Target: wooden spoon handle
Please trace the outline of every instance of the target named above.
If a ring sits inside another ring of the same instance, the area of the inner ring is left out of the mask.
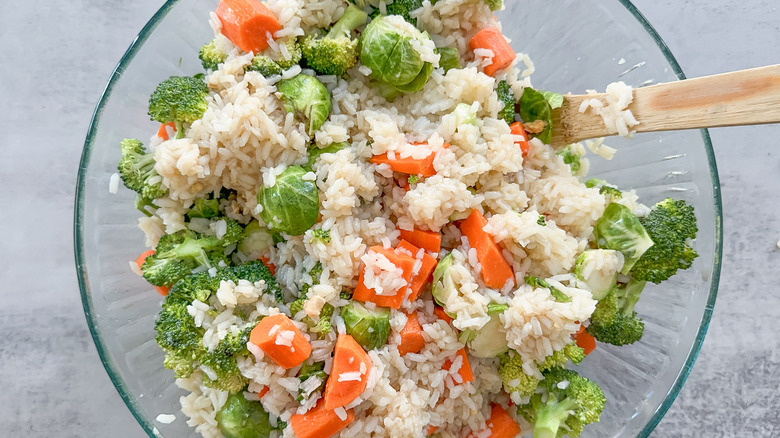
[[[640,132],[646,132],[774,123],[780,123],[780,64],[769,66],[649,86],[633,90],[633,103],[628,107],[640,124],[631,129]],[[594,97],[606,102],[603,94],[591,95],[566,95],[562,107],[553,113],[553,145],[563,145],[587,139],[615,135],[608,131],[601,118],[590,111],[580,113],[579,108],[583,101]]]

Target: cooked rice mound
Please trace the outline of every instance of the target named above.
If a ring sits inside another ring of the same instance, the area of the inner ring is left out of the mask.
[[[519,97],[534,69],[527,56],[519,53],[514,65],[495,78],[480,73],[480,58],[447,73],[436,68],[422,91],[402,95],[389,105],[358,65],[345,78],[319,76],[332,96],[332,114],[315,134],[308,135],[305,125],[286,112],[276,92],[276,78],[243,69],[252,59],[219,34],[219,20],[211,19],[218,45],[230,55],[217,71],[205,76],[210,92],[206,113],[189,127],[184,138],[153,142],[155,167],[170,195],[157,201],[159,208],[153,217],[138,221],[152,247],[161,235],[186,228],[185,215],[195,199],[226,188],[237,192],[226,214],[242,222],[260,218],[257,199],[258,188],[271,185],[286,167],[306,163],[311,142],[321,147],[347,141],[352,147],[318,157],[310,177],[319,189],[321,217],[316,227],[329,232],[328,243],[312,238],[311,230],[300,236],[290,236],[270,249],[269,259],[276,267],[276,277],[287,296],[297,297],[312,268],[319,263],[323,271],[308,291],[306,307],[293,319],[312,345],[312,360],[325,362],[328,371],[337,334],[344,329],[337,310],[347,303],[339,293],[356,287],[362,265],[378,269],[365,280],[381,288],[399,288],[399,274],[379,268],[388,260],[368,249],[373,246],[395,247],[400,242],[400,230],[416,228],[442,232],[444,248],[453,255],[452,276],[460,290],[446,305],[457,316],[451,325],[436,317],[429,285],[415,302],[391,311],[391,333],[387,346],[368,352],[373,364],[367,389],[353,405],[357,419],[338,435],[344,437],[424,437],[429,425],[437,426],[441,437],[463,436],[463,431],[484,429],[492,402],[507,403],[497,371],[498,359],[469,358],[475,380],[461,383],[455,363],[446,371],[444,363],[463,347],[456,330],[479,329],[489,321],[487,305],[492,302],[510,305],[501,318],[510,348],[521,354],[527,374],[541,376],[535,364],[564,346],[596,307],[590,293],[570,275],[577,255],[586,249],[595,224],[607,204],[597,188],[587,188],[550,146],[533,139],[529,155],[523,158],[506,122],[498,116],[502,105],[494,89],[498,80],[506,80]],[[212,348],[229,333],[236,333],[261,316],[279,313],[278,303],[263,293],[264,283],[224,282],[208,303],[195,302],[189,309],[199,326],[207,330],[202,344]],[[238,361],[240,372],[249,379],[248,398],[265,387],[269,390],[260,399],[275,424],[313,407],[321,395],[314,380],[302,389],[296,368],[285,371],[257,352]],[[427,1],[415,15],[420,29],[428,32],[437,46],[455,46],[465,55],[470,37],[480,28],[497,25],[485,1],[439,0],[434,6]],[[267,3],[283,26],[267,53],[288,57],[283,42],[330,25],[343,13],[346,3],[340,0],[271,0]],[[462,219],[473,209],[480,209],[489,222],[486,229],[500,245],[515,274],[516,285],[497,290],[485,287],[474,251],[452,221]],[[176,383],[190,394],[180,399],[189,424],[205,437],[221,437],[215,417],[229,394],[203,385],[208,369],[201,369]],[[389,167],[370,163],[372,155],[407,156],[434,154],[435,175],[421,180],[408,190],[398,186]],[[426,343],[422,351],[400,356],[396,346],[410,310],[417,310]],[[326,302],[337,308],[333,332],[323,336],[310,335],[300,318],[317,315]],[[565,304],[554,300],[547,289],[524,285],[527,274],[547,278],[573,299]],[[464,102],[478,115],[478,124],[459,123],[452,111]],[[628,195],[621,202],[638,209],[635,196]],[[297,65],[282,75],[290,78],[301,71]],[[427,142],[426,148],[410,147],[413,142]],[[289,426],[279,435],[293,437]],[[235,310],[252,308],[250,316]],[[528,431],[523,418],[516,419]]]

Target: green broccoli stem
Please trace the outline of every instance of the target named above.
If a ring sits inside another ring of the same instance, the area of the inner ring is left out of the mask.
[[[625,292],[624,302],[622,307],[622,311],[624,315],[629,316],[633,315],[635,306],[639,300],[646,283],[645,281],[634,281],[632,280],[626,285]]]
[[[533,438],[556,438],[561,425],[566,419],[570,415],[570,411],[576,408],[576,402],[568,398],[561,401],[557,401],[552,393],[550,393],[547,402],[540,406],[536,412],[537,417],[534,426]]]
[[[184,130],[183,122],[181,121],[174,121],[176,132],[176,137],[174,138],[179,139],[184,138],[185,135]]]
[[[366,23],[368,17],[367,13],[353,5],[350,5],[345,11],[341,18],[334,24],[328,33],[325,38],[334,38],[340,36],[348,36],[356,28]]]

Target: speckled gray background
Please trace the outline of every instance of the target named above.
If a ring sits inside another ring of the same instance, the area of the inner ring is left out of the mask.
[[[72,255],[72,203],[79,157],[89,118],[113,67],[142,26],[163,2],[159,0],[111,1],[74,0],[70,1],[3,2],[0,31],[0,189],[0,223],[5,232],[0,239],[1,292],[0,307],[0,436],[110,437],[141,437],[143,432],[116,393],[97,356],[81,308]],[[775,245],[780,235],[780,126],[717,129],[711,131],[722,183],[725,237],[721,286],[709,333],[687,384],[652,436],[659,437],[780,436],[780,335],[780,288],[777,281],[780,252]],[[688,76],[698,76],[780,62],[780,7],[776,0],[634,0],[667,43]]]

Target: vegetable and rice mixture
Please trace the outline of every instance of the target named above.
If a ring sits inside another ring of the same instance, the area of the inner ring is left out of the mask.
[[[215,36],[198,54],[207,72],[164,80],[150,97],[149,116],[162,125],[146,149],[138,139],[123,139],[118,176],[134,192],[149,250],[131,265],[165,297],[155,328],[169,368],[188,395],[181,398],[182,411],[203,437],[276,437],[323,438],[331,436],[447,437],[578,436],[585,425],[598,420],[606,399],[597,385],[573,370],[600,342],[623,346],[640,340],[644,326],[633,309],[646,282],[658,283],[690,265],[697,254],[690,246],[697,229],[692,207],[667,198],[648,209],[634,195],[599,179],[582,180],[588,168],[584,145],[550,148],[552,111],[561,104],[562,95],[531,88],[532,61],[511,48],[494,16],[501,0],[397,0],[393,2],[328,0],[222,0],[210,20]],[[627,110],[631,89],[621,85],[613,102],[589,102],[615,130],[626,131],[636,122]],[[586,145],[605,156],[615,152],[597,141]]]

